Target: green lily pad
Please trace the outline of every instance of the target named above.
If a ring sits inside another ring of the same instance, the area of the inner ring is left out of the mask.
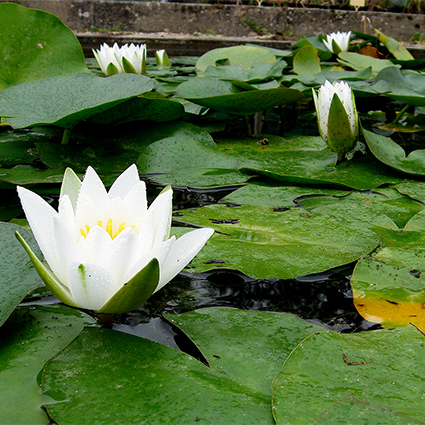
[[[184,171],[179,180],[173,180],[177,185],[190,186],[185,178],[190,170],[197,169],[197,174],[202,175],[202,169],[206,172],[214,169],[231,170],[238,170],[246,175],[264,175],[276,180],[300,184],[330,184],[362,190],[377,187],[386,183],[393,184],[399,183],[404,180],[396,176],[392,170],[370,156],[354,158],[335,167],[337,155],[328,149],[326,145],[320,137],[305,136],[290,138],[283,138],[271,135],[262,135],[270,142],[266,145],[257,143],[258,140],[250,138],[237,138],[218,140],[215,147],[207,147],[196,141],[188,139],[184,142],[172,138],[160,141],[151,145],[142,153],[137,162],[140,172],[148,174],[163,173],[173,173],[174,177],[179,170]],[[196,182],[195,175],[190,173],[191,187],[201,187],[206,184],[205,179]],[[212,179],[207,186],[212,186],[216,184]],[[170,181],[164,176],[163,183]]]
[[[199,58],[196,64],[197,70],[205,71],[208,66],[216,66],[216,63],[222,61],[227,61],[229,65],[241,65],[248,70],[254,63],[271,63],[276,62],[276,56],[271,50],[263,47],[255,46],[242,46],[235,46],[210,50]]]
[[[211,308],[167,317],[187,332],[206,357],[209,367],[189,355],[158,343],[107,329],[87,329],[65,350],[46,365],[42,379],[43,393],[51,399],[44,405],[53,420],[62,424],[77,424],[94,423],[107,425],[148,422],[153,425],[168,423],[179,425],[198,422],[243,425],[273,424],[270,402],[271,396],[270,388],[273,377],[294,346],[304,337],[321,329],[292,315],[279,313],[247,311],[225,308]]]
[[[377,93],[385,95],[391,99],[396,100],[417,106],[425,106],[425,99],[423,93],[425,89],[425,79],[423,75],[418,73],[414,73],[405,75],[398,68],[390,67],[382,70],[376,77],[375,84],[371,85],[371,88]]]
[[[293,69],[295,73],[299,75],[306,74],[313,75],[321,72],[320,59],[317,49],[312,45],[308,44],[304,46],[295,54],[293,62]]]
[[[374,57],[359,54],[359,53],[345,51],[339,53],[338,56],[339,57],[338,61],[343,65],[358,71],[358,70],[370,67],[372,68],[372,75],[375,76],[383,69],[389,67],[399,68],[399,65],[394,65],[390,60],[373,58]]]
[[[15,232],[19,231],[37,255],[42,258],[42,255],[33,237],[25,230],[19,226],[14,224],[4,222],[0,222],[0,271],[1,275],[0,284],[0,326],[4,323],[13,311],[25,297],[29,293],[42,285],[42,282],[27,256],[21,245],[15,237]]]
[[[7,425],[25,424],[30,425],[47,425],[50,421],[44,410],[42,410],[42,396],[38,380],[45,363],[50,358],[54,356],[67,346],[82,330],[85,325],[92,325],[95,321],[85,313],[60,305],[43,306],[39,305],[35,308],[31,306],[19,307],[0,330],[1,335],[0,364],[0,386],[2,395],[0,399],[1,423]]]
[[[306,338],[290,355],[273,382],[273,411],[277,424],[313,424],[337,403],[351,396],[362,402],[368,403],[393,411],[395,421],[386,422],[392,417],[384,414],[379,422],[374,422],[369,415],[361,423],[372,423],[399,424],[397,415],[405,415],[421,423],[425,421],[423,406],[423,393],[425,379],[422,372],[425,366],[425,337],[413,327],[391,330],[383,330],[352,334],[339,334],[331,332],[325,332]],[[318,422],[331,424],[346,423],[360,423],[357,417],[358,409],[345,409],[343,422]]]
[[[321,196],[338,197],[347,195],[346,191],[316,187],[291,186],[287,186],[277,183],[252,182],[236,190],[222,199],[222,201],[236,204],[256,206],[266,206],[278,208],[285,208],[294,207],[296,203],[300,203],[304,199],[308,199],[311,197]]]
[[[266,110],[276,106],[295,102],[303,98],[303,94],[298,90],[283,88],[284,87],[259,90],[256,89],[247,91],[242,90],[239,86],[231,82],[218,80],[213,78],[194,78],[181,84],[177,89],[177,94],[183,98],[205,107],[214,109],[218,111],[244,116],[252,114],[256,112]]]
[[[405,326],[409,323],[413,323],[421,329],[425,331],[425,319],[423,313],[423,304],[425,300],[425,249],[425,239],[423,235],[425,228],[425,215],[422,210],[412,218],[406,225],[403,231],[375,229],[379,234],[383,243],[382,249],[371,258],[366,257],[357,264],[354,270],[351,281],[356,307],[362,316],[370,320],[381,323],[384,327]]]
[[[425,204],[425,182],[415,181],[405,181],[407,182],[399,183],[393,187],[402,194],[406,195],[412,198]]]
[[[64,25],[60,19],[49,13],[39,10],[26,8],[13,3],[1,3],[0,8],[0,55],[2,59],[0,69],[0,90],[22,83],[45,78],[69,75],[88,71],[86,67],[83,51],[77,38],[69,28]]]
[[[299,209],[285,210],[262,207],[242,206],[228,209],[225,205],[212,205],[187,211],[183,210],[179,212],[179,220],[199,226],[212,227],[216,232],[192,262],[193,272],[202,272],[219,268],[238,270],[251,277],[259,279],[273,278],[288,279],[325,271],[357,260],[360,256],[371,252],[379,243],[379,239],[374,232],[368,229],[360,222],[347,222],[342,218],[310,213]]]
[[[10,189],[12,185],[25,185],[43,183],[61,183],[62,181],[64,170],[62,169],[46,169],[42,170],[29,165],[18,165],[12,168],[0,168],[0,185]]]
[[[395,169],[408,174],[421,176],[425,175],[425,150],[414,150],[407,157],[402,147],[389,138],[363,129],[363,133],[367,144],[372,153],[378,160]]]
[[[380,423],[388,425],[392,424],[397,425],[407,425],[422,424],[423,422],[418,421],[406,415],[378,405],[363,401],[358,400],[352,396],[349,396],[337,402],[322,414],[314,423],[321,425],[334,425],[345,423],[349,419],[351,425],[363,425],[367,423],[379,424]]]
[[[158,122],[172,121],[182,118],[184,111],[183,105],[179,102],[163,98],[153,98],[141,96],[136,97],[98,114],[91,117],[89,121],[102,124],[120,124],[135,121],[146,120],[150,120]]]
[[[414,57],[410,53],[401,43],[390,37],[385,35],[380,30],[375,29],[379,39],[385,46],[388,50],[396,59],[401,60],[414,60]]]
[[[17,128],[24,128],[39,125],[54,125],[66,128],[72,128],[76,123],[122,103],[129,99],[153,89],[153,81],[146,76],[131,74],[117,74],[107,78],[98,77],[91,74],[80,73],[68,76],[33,81],[3,90],[0,94],[0,116],[6,119],[11,126]]]
[[[360,221],[365,225],[372,229],[374,226],[391,227],[395,225],[402,229],[410,219],[417,213],[425,208],[425,206],[415,201],[408,197],[401,196],[395,191],[391,191],[379,188],[377,193],[353,193],[343,197],[335,197],[325,196],[313,198],[307,198],[305,202],[301,201],[300,204],[308,209],[335,217],[343,218],[348,221]]]
[[[216,78],[223,80],[231,81],[238,80],[250,83],[258,83],[278,78],[282,76],[282,72],[286,65],[286,61],[280,60],[279,61],[270,63],[255,63],[247,70],[241,65],[214,66],[210,66],[206,69],[205,74],[207,77]]]

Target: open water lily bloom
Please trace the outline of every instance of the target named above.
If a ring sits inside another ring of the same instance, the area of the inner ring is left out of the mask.
[[[353,92],[349,85],[345,82],[336,82],[332,85],[328,80],[320,88],[317,95],[314,89],[312,90],[317,115],[319,131],[322,137],[332,151],[337,152],[340,160],[342,160],[348,152],[354,148],[357,140],[359,129],[358,116]]]
[[[343,51],[348,51],[350,42],[351,31],[347,32],[338,32],[327,35],[323,42],[330,52],[337,54]]]
[[[98,49],[93,49],[94,55],[102,71],[108,76],[120,73],[125,73],[144,74],[146,71],[146,44],[138,45],[134,45],[132,42],[130,45],[126,44],[121,47],[120,48],[116,42],[112,47],[105,43]]]
[[[18,193],[30,227],[50,269],[36,257],[21,236],[17,235],[46,285],[58,299],[69,305],[106,313],[114,313],[130,311],[140,306],[153,293],[159,290],[182,270],[201,249],[213,233],[213,229],[203,228],[191,231],[178,238],[171,236],[172,188],[166,187],[148,208],[147,204],[145,183],[140,180],[136,166],[132,165],[118,177],[108,192],[93,168],[89,167],[82,182],[70,168],[66,170],[61,188],[58,212],[37,194],[22,187],[18,187]]]

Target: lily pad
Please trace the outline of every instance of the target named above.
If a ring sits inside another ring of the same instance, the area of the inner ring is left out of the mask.
[[[372,75],[375,76],[382,70],[388,67],[392,67],[397,68],[401,66],[397,65],[394,65],[390,60],[373,58],[374,57],[367,56],[352,52],[345,51],[339,53],[338,56],[339,57],[338,61],[343,65],[358,71],[358,70],[371,67],[372,69]]]
[[[408,174],[421,176],[425,175],[425,150],[415,150],[406,155],[402,147],[389,138],[366,130],[362,130],[367,144],[372,153],[378,160],[391,167]]]
[[[0,90],[19,84],[35,80],[68,75],[84,72],[88,72],[85,63],[84,55],[80,44],[77,38],[69,28],[65,26],[59,18],[49,13],[39,10],[26,8],[13,3],[1,3],[0,8]]]
[[[183,98],[189,100],[194,103],[223,112],[244,116],[285,104],[296,102],[305,96],[298,90],[283,88],[284,87],[259,90],[255,89],[253,90],[245,91],[232,82],[218,80],[213,78],[194,78],[181,84],[177,89],[177,94]]]
[[[215,147],[207,147],[196,141],[188,139],[185,143],[174,139],[162,140],[149,146],[138,159],[137,164],[141,173],[171,173],[184,172],[179,180],[175,180],[176,184],[184,186],[190,185],[184,177],[189,170],[198,169],[197,174],[202,175],[202,169],[206,172],[214,169],[237,170],[246,175],[264,175],[273,179],[298,184],[333,184],[342,187],[358,189],[370,189],[385,184],[398,184],[404,180],[396,176],[392,170],[371,157],[358,157],[336,166],[337,155],[329,150],[321,138],[308,136],[286,138],[270,135],[262,135],[270,142],[266,145],[257,143],[259,141],[251,138],[236,138],[217,140]],[[204,179],[196,183],[195,175],[191,174],[191,187],[201,187],[206,184]],[[216,185],[212,178],[208,186]],[[164,176],[163,184],[168,181]]]
[[[371,258],[365,257],[355,267],[351,281],[356,307],[361,315],[369,320],[381,323],[384,327],[405,326],[409,323],[413,323],[425,332],[425,318],[423,314],[423,307],[425,300],[425,240],[423,233],[425,229],[425,214],[422,210],[412,218],[406,225],[404,231],[385,230],[375,229],[380,235],[383,245],[382,249]]]
[[[293,62],[293,69],[295,73],[299,75],[304,74],[314,75],[321,72],[320,59],[317,49],[312,45],[308,44],[304,46],[295,54]]]
[[[348,222],[341,218],[309,213],[299,209],[283,211],[274,208],[243,206],[228,209],[225,205],[212,205],[187,211],[183,210],[179,212],[179,220],[199,226],[212,227],[217,231],[191,264],[193,272],[202,272],[219,268],[238,270],[251,277],[259,279],[273,278],[288,279],[312,273],[317,273],[356,261],[359,257],[372,251],[379,243],[379,239],[374,232],[368,229],[360,222]]]
[[[414,60],[414,57],[410,53],[401,43],[394,39],[384,34],[379,30],[375,29],[379,39],[385,46],[388,50],[396,59],[401,60]]]
[[[0,364],[0,387],[2,395],[0,399],[1,423],[7,425],[25,424],[30,425],[47,425],[50,421],[45,411],[41,408],[42,402],[42,396],[38,381],[40,373],[46,361],[61,351],[81,332],[84,326],[94,324],[94,320],[83,312],[60,305],[42,306],[38,304],[37,309],[31,306],[19,307],[0,330],[1,337]]]
[[[304,340],[290,355],[273,382],[273,411],[277,424],[312,424],[341,401],[351,396],[362,402],[393,411],[395,421],[387,422],[392,416],[383,415],[383,421],[373,422],[368,414],[367,422],[374,423],[399,424],[398,414],[413,418],[412,424],[418,421],[422,424],[425,420],[423,406],[423,391],[425,380],[422,372],[425,366],[425,340],[423,335],[413,327],[390,330],[382,330],[353,334],[339,334],[331,332],[323,332],[318,335],[312,335]],[[351,408],[345,411],[343,423],[359,423],[357,416],[359,410]],[[324,423],[334,424],[342,423],[329,421]]]
[[[34,239],[26,230],[15,224],[0,222],[0,272],[1,276],[0,283],[0,326],[4,323],[13,311],[25,297],[26,295],[42,285],[41,280],[31,263],[25,252],[15,236],[15,232],[19,231],[37,255],[42,259],[42,255]]]
[[[271,396],[271,381],[292,349],[303,337],[322,329],[292,315],[279,313],[246,311],[227,308],[209,308],[174,316],[166,316],[187,332],[205,356],[209,367],[185,353],[148,340],[106,329],[87,329],[65,350],[46,365],[42,379],[43,393],[51,399],[44,405],[53,420],[62,424],[84,424],[88,422],[109,425],[124,423],[139,423],[148,422],[152,425],[170,423],[177,425],[199,422],[218,424],[228,423],[246,425],[273,424],[270,402]]]
[[[278,208],[286,208],[293,207],[303,199],[307,199],[311,197],[322,196],[336,197],[348,195],[348,192],[342,190],[330,189],[315,187],[293,186],[287,186],[277,183],[252,182],[236,190],[222,199],[222,201],[236,204],[256,206],[266,206]]]
[[[200,57],[196,63],[196,67],[198,70],[205,71],[208,66],[216,66],[216,62],[225,61],[230,65],[241,65],[248,70],[254,63],[271,63],[276,62],[276,55],[269,49],[257,46],[242,46],[236,46],[214,49],[209,51]]]
[[[153,81],[146,76],[130,74],[117,74],[107,78],[98,77],[91,74],[80,73],[69,76],[45,79],[33,81],[3,90],[0,94],[0,116],[6,119],[11,126],[17,128],[24,128],[39,125],[54,125],[65,128],[72,128],[76,123],[122,103],[129,99],[153,89]]]

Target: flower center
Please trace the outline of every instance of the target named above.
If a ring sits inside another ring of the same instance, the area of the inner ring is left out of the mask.
[[[97,221],[97,225],[103,228],[111,237],[113,239],[126,228],[129,227],[136,229],[135,225],[130,226],[126,226],[126,222],[121,222],[118,226],[114,223],[112,219],[109,219],[106,224],[106,226],[104,226],[102,220]],[[85,238],[88,234],[91,228],[90,226],[86,225],[85,226],[85,227],[80,229],[80,231],[81,235]]]

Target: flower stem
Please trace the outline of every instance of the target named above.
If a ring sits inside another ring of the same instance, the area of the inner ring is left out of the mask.
[[[71,129],[65,127],[62,139],[61,144],[64,145],[68,144],[71,132]]]
[[[394,120],[393,120],[391,124],[396,124],[402,117],[410,105],[406,104],[397,114]]]
[[[344,153],[342,154],[338,154],[338,157],[336,165],[338,165],[343,162],[344,162],[346,158],[346,154]]]
[[[102,326],[103,327],[107,327],[113,325],[114,315],[113,313],[98,313],[97,316],[98,321]]]

